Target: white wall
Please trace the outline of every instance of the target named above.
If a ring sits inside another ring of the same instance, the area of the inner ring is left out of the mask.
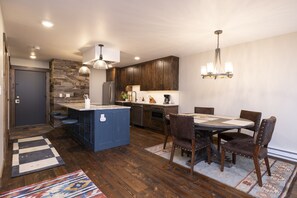
[[[2,177],[3,166],[4,156],[4,116],[3,118],[4,112],[4,99],[5,101],[4,94],[3,86],[4,84],[4,75],[3,77],[4,68],[3,51],[4,51],[2,42],[3,40],[2,36],[4,32],[4,26],[3,24],[2,11],[0,6],[0,34],[1,38],[0,51],[0,87],[1,91],[0,98],[0,177]]]
[[[37,68],[42,68],[49,69],[49,62],[45,61],[40,61],[29,59],[13,58],[11,58],[11,65],[18,66],[32,67]]]
[[[194,106],[211,106],[215,107],[215,114],[238,116],[241,109],[260,111],[262,112],[262,118],[267,118],[273,115],[277,117],[277,121],[272,140],[269,146],[273,148],[291,152],[291,154],[286,153],[287,156],[297,159],[297,128],[295,124],[297,117],[296,113],[297,107],[297,32],[285,35],[224,48],[221,50],[222,63],[226,61],[232,61],[234,68],[234,77],[231,79],[202,79],[200,76],[200,66],[214,60],[214,51],[207,52],[180,58],[180,74],[179,78],[180,94],[180,112],[193,112]]]
[[[91,103],[97,103],[102,104],[102,86],[103,84],[106,80],[106,70],[91,69],[90,79],[90,83],[89,87],[90,91],[89,90],[90,95]]]

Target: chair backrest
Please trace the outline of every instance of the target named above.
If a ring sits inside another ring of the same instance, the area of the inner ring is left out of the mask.
[[[260,125],[262,113],[260,112],[249,111],[245,110],[241,110],[240,117],[241,118],[247,119],[253,121],[255,123],[253,127],[244,128],[250,130],[254,132],[258,131]]]
[[[170,114],[170,124],[171,134],[174,138],[181,139],[191,140],[191,139],[195,138],[194,123],[194,119],[192,116],[188,116],[175,114]]]
[[[164,129],[165,135],[171,135],[170,123],[169,114],[167,118],[167,116],[165,116],[165,131]]]
[[[214,108],[212,107],[194,107],[194,113],[207,114],[214,115]]]
[[[276,117],[272,116],[268,119],[263,119],[261,123],[261,125],[258,132],[256,132],[256,135],[254,139],[254,143],[261,146],[266,146],[271,140],[273,132],[275,127],[276,121]]]

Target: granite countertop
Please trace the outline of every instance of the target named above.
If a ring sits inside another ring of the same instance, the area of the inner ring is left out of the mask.
[[[149,105],[160,106],[165,106],[163,107],[170,106],[168,107],[173,106],[178,106],[178,104],[169,104],[155,103],[144,102],[142,101],[138,102],[124,101],[115,101],[119,103],[124,103],[122,104],[126,103],[137,104]]]
[[[84,103],[58,103],[58,105],[69,108],[80,111],[84,111],[97,110],[105,110],[122,109],[130,109],[130,107],[128,106],[113,105],[109,105],[95,104],[94,103],[90,105],[90,108],[86,109]]]

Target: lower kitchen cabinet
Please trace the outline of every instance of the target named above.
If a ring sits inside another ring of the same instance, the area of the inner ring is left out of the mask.
[[[165,117],[167,114],[174,113],[178,113],[178,106],[174,106],[152,105],[144,105],[143,110],[143,125],[145,128],[149,128],[159,132],[164,133],[165,125]]]

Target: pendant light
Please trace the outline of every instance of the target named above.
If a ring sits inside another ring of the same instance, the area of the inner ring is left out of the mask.
[[[233,76],[233,66],[231,62],[227,62],[226,61],[225,66],[224,70],[221,64],[221,57],[219,45],[219,35],[223,33],[223,31],[221,30],[217,30],[213,33],[217,35],[217,47],[215,50],[215,56],[214,63],[210,62],[211,63],[207,63],[207,66],[202,66],[201,69],[201,75],[203,79],[207,77],[208,77],[216,79],[219,77],[222,78],[229,77],[227,78],[232,78]]]
[[[108,65],[106,63],[103,59],[102,52],[102,47],[103,47],[105,46],[101,44],[97,45],[100,47],[100,55],[98,60],[94,63],[93,68],[98,69],[108,69]]]
[[[87,65],[85,65],[83,64],[81,68],[80,66],[79,73],[80,76],[85,76],[86,77],[90,75],[90,70]]]

